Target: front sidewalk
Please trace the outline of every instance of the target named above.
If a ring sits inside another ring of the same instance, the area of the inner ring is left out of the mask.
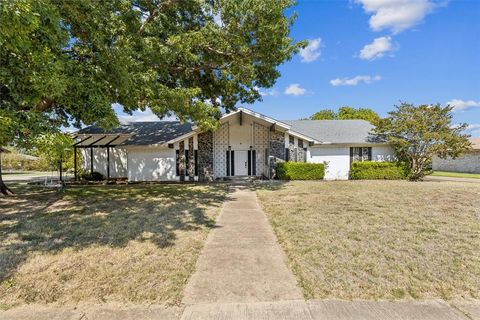
[[[184,292],[184,297],[182,302],[186,304],[236,302],[234,303],[290,300],[302,299],[303,295],[301,290],[297,285],[296,279],[285,263],[285,256],[277,241],[272,229],[264,213],[257,202],[256,193],[245,186],[236,186],[231,196],[231,200],[224,203],[215,228],[210,234],[197,263],[197,270],[190,279]]]
[[[438,300],[414,301],[374,301],[314,300],[307,301],[301,300],[292,300],[288,301],[241,303],[220,303],[198,304],[186,306],[173,306],[169,307],[158,305],[123,306],[114,304],[96,305],[81,305],[74,307],[63,307],[59,308],[29,305],[0,312],[0,319],[11,320],[145,320],[168,320],[172,319],[191,320],[217,319],[226,320],[249,320],[253,319],[272,320],[393,320],[476,320],[480,319],[480,301],[468,300],[455,303],[451,305],[444,301]]]

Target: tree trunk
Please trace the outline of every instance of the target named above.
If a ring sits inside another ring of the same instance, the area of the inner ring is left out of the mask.
[[[1,151],[0,153],[0,194],[2,194],[6,196],[10,196],[15,194],[7,187],[2,178],[2,170],[1,155]]]

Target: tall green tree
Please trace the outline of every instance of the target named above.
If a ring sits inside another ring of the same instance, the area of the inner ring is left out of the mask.
[[[337,114],[333,110],[329,109],[325,109],[317,112],[310,117],[311,120],[333,120],[337,118]]]
[[[52,121],[57,128],[59,124],[70,125],[94,124],[109,128],[119,123],[111,105],[118,102],[127,113],[148,108],[160,117],[175,114],[181,121],[191,121],[205,129],[215,128],[222,110],[232,110],[237,103],[251,103],[262,98],[257,89],[272,86],[280,74],[276,67],[290,58],[305,42],[294,43],[288,35],[295,16],[286,16],[285,11],[293,5],[294,0],[193,0],[189,1],[171,0],[112,0],[108,1],[88,0],[77,1],[65,0],[5,0],[0,2],[0,105],[9,121],[16,121],[19,113],[29,118],[33,114],[40,114]],[[0,146],[20,138],[15,132],[8,132]]]
[[[466,128],[467,124],[454,125],[452,111],[453,107],[449,106],[442,107],[440,104],[432,105],[421,105],[417,106],[407,103],[400,103],[394,111],[390,112],[388,117],[381,120],[373,131],[393,146],[399,158],[407,163],[410,175],[410,179],[415,181],[423,178],[427,171],[427,167],[434,155],[436,155],[442,158],[449,157],[455,158],[470,147],[469,136],[462,133]]]
[[[339,108],[338,112],[328,109],[321,110],[312,115],[309,119],[316,120],[347,120],[356,119],[365,120],[375,125],[378,123],[381,118],[374,110],[367,108],[360,108],[356,109],[348,106],[343,107]]]

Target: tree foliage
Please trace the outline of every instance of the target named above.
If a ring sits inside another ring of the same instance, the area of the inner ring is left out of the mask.
[[[64,169],[68,169],[73,168],[74,150],[72,146],[74,142],[71,136],[67,134],[61,133],[48,133],[40,136],[36,139],[35,144],[36,154],[43,159],[45,159],[50,167],[50,169],[58,169],[59,161],[61,161]]]
[[[367,108],[360,108],[356,109],[348,106],[340,107],[337,113],[334,110],[328,109],[321,110],[312,115],[309,119],[316,120],[347,120],[356,119],[365,120],[375,125],[378,123],[381,118],[374,110]]]
[[[418,180],[424,177],[426,173],[428,164],[430,163],[432,156],[436,155],[442,158],[449,157],[457,157],[470,146],[468,135],[461,133],[466,129],[467,124],[453,125],[452,106],[447,106],[443,107],[439,104],[433,105],[421,105],[417,106],[407,103],[402,103],[395,108],[397,109],[389,113],[389,117],[382,119],[373,131],[379,135],[394,147],[400,160],[405,160],[408,164],[409,175],[411,180]]]
[[[290,57],[303,43],[294,44],[288,36],[293,19],[285,16],[284,11],[294,3],[290,0],[265,1],[207,0],[182,1],[174,0],[118,0],[106,1],[88,0],[78,1],[56,0],[8,0],[2,2],[0,9],[1,26],[0,31],[0,68],[1,104],[7,103],[17,110],[47,112],[62,120],[109,126],[117,122],[111,103],[120,103],[128,112],[149,107],[160,117],[173,113],[183,120],[190,120],[205,127],[215,126],[221,107],[232,110],[237,102],[249,103],[261,98],[257,88],[272,86],[279,75],[276,67]]]
[[[204,129],[214,129],[222,109],[231,110],[238,103],[251,103],[260,99],[259,88],[272,86],[279,75],[277,66],[289,59],[305,42],[294,43],[288,34],[295,17],[285,16],[285,10],[294,4],[293,0],[260,1],[256,0],[194,0],[190,1],[170,0],[111,0],[107,1],[89,0],[76,1],[64,0],[5,0],[0,2],[0,147],[13,141],[25,143],[38,132],[43,132],[46,125],[56,129],[62,125],[97,125],[108,128],[119,123],[111,104],[119,103],[127,113],[148,108],[160,117],[175,114],[181,121],[192,121]]]

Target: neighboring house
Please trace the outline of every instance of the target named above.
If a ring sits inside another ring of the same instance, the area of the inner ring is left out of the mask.
[[[213,132],[203,132],[198,128],[188,123],[181,124],[177,121],[135,122],[126,124],[107,132],[95,126],[86,127],[78,132],[75,147],[83,149],[84,169],[98,172],[113,178],[125,177],[130,181],[147,181],[204,180],[236,176],[254,176],[271,178],[276,163],[280,161],[294,161],[316,163],[326,163],[325,180],[348,179],[351,161],[394,161],[394,153],[391,147],[370,133],[373,126],[365,120],[308,120],[280,121],[240,107],[238,110],[224,115],[217,130]]]
[[[464,172],[465,173],[480,173],[480,138],[472,138],[470,140],[472,144],[472,148],[460,156],[454,159],[450,158],[442,159],[438,157],[433,157],[432,162],[432,167],[434,171]]]

